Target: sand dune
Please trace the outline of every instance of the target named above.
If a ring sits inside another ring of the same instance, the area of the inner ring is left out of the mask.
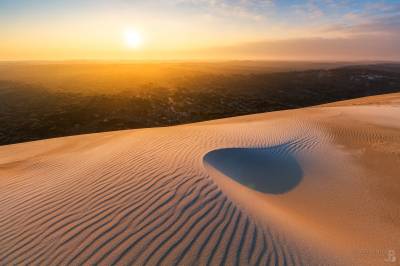
[[[335,265],[379,265],[392,262],[400,255],[400,179],[400,94],[392,94],[309,108],[246,116],[172,127],[112,132],[46,140],[0,147],[0,264],[67,265],[127,265]]]

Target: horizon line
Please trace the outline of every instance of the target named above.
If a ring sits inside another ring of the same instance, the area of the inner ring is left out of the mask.
[[[176,63],[207,62],[216,63],[239,62],[271,62],[269,63],[278,62],[286,62],[290,63],[293,62],[299,63],[303,62],[312,63],[361,63],[392,63],[396,64],[400,63],[400,60],[375,59],[355,60],[342,60],[320,59],[249,59],[234,59],[236,58],[228,59],[200,59],[196,58],[188,59],[93,59],[83,59],[75,58],[77,59],[70,58],[72,59],[0,59],[0,63],[75,63],[106,62],[136,63],[156,63],[161,62],[165,63],[172,62],[170,63],[178,62]]]

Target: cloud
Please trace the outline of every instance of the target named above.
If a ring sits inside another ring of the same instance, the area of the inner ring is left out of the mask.
[[[320,18],[322,18],[325,14],[325,13],[319,5],[316,1],[312,0],[309,0],[304,3],[300,4],[292,5],[291,8],[296,15],[302,18],[305,18],[313,20]]]
[[[254,59],[289,59],[314,60],[400,60],[400,35],[394,35],[377,38],[367,35],[358,35],[347,38],[304,38],[270,41],[262,41],[235,45],[224,47],[216,47],[207,49],[204,54],[229,58],[232,57]]]
[[[341,22],[334,24],[326,28],[326,32],[333,32],[347,34],[381,35],[400,35],[400,5],[378,5],[374,7],[378,8],[372,12],[370,10],[371,6],[368,6],[368,8],[362,12],[356,13],[351,12],[343,15],[341,20],[337,20]]]
[[[220,16],[236,18],[244,18],[254,20],[259,20],[263,19],[266,15],[272,11],[274,7],[274,0],[176,0],[176,3],[178,6],[200,10],[207,12],[209,14],[214,14]]]
[[[282,6],[282,2],[247,0],[179,0],[186,2],[196,3],[210,11],[215,10],[227,15],[256,18],[264,16],[266,12],[275,12],[275,20],[271,22],[281,33],[266,31],[264,36],[261,31],[258,41],[240,43],[240,38],[236,44],[191,51],[195,54],[206,57],[266,59],[277,59],[334,60],[400,60],[400,4],[368,1],[328,0],[307,0],[295,5],[291,4]],[[264,29],[268,28],[266,23]],[[286,39],[281,38],[286,35]]]

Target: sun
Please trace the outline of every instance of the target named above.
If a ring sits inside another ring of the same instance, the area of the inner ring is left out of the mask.
[[[141,47],[143,44],[143,39],[142,35],[139,31],[131,29],[127,29],[129,30],[125,30],[123,34],[123,38],[126,46],[130,48],[134,48],[135,49]]]

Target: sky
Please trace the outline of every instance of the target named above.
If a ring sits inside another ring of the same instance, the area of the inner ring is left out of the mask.
[[[208,60],[246,59],[257,60],[315,60],[319,61],[386,60],[395,61],[400,60],[400,0],[303,0],[149,0],[145,1],[131,0],[71,0],[67,1],[51,0],[0,0],[0,60],[73,60],[88,59],[101,60],[187,60],[191,59]]]

